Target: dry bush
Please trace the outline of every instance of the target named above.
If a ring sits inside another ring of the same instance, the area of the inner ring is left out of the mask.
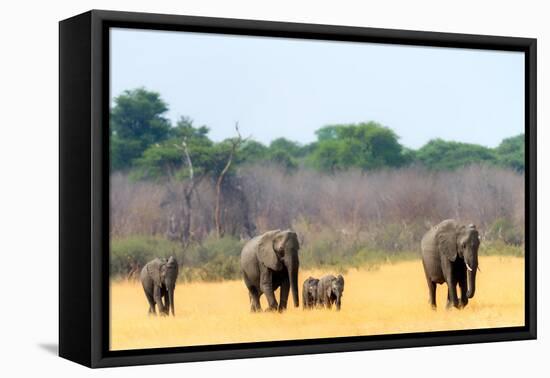
[[[355,253],[363,249],[393,251],[416,250],[420,239],[428,228],[444,219],[453,218],[478,225],[484,239],[508,239],[517,244],[523,243],[524,227],[524,175],[510,170],[493,166],[473,165],[454,171],[430,171],[420,167],[364,172],[351,170],[330,175],[304,168],[290,173],[280,167],[263,165],[241,167],[224,181],[222,202],[224,231],[228,235],[244,239],[273,228],[296,228],[304,246],[318,244],[324,240],[326,249],[337,248]],[[166,235],[170,217],[181,219],[181,214],[186,211],[182,197],[182,182],[153,182],[133,181],[121,174],[111,176],[111,236],[117,238],[138,234],[153,235]],[[214,184],[211,179],[203,179],[192,198],[191,234],[194,241],[201,242],[214,230],[213,218],[215,197]]]

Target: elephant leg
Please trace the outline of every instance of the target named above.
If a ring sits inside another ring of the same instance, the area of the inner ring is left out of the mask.
[[[155,302],[153,296],[150,292],[146,291],[145,292],[145,293],[149,306],[148,314],[151,315],[156,315],[155,306]]]
[[[466,307],[468,303],[467,290],[467,285],[466,276],[463,276],[458,282],[458,284],[460,288],[460,305],[462,308]]]
[[[164,304],[165,312],[166,315],[169,315],[170,303],[169,297],[168,294],[168,290],[163,290],[163,291],[162,295]]]
[[[278,308],[278,304],[275,298],[274,293],[272,276],[272,272],[268,269],[264,267],[264,271],[261,274],[260,282],[262,292],[266,295],[266,297],[270,311],[276,311]]]
[[[452,307],[459,308],[459,304],[458,299],[456,286],[457,284],[454,280],[450,279],[447,283],[448,287],[448,294],[447,309],[451,308]]]
[[[290,289],[290,283],[289,279],[287,275],[285,275],[285,276],[282,280],[280,287],[280,297],[279,306],[278,308],[279,312],[285,311],[287,307],[287,303]]]
[[[252,286],[249,290],[249,294],[251,305],[251,312],[257,312],[261,311],[260,299],[259,298],[260,296],[257,290],[253,287]]]
[[[428,279],[427,281],[429,290],[429,302],[431,306],[431,308],[435,310],[437,306],[436,303],[436,292],[437,284]]]
[[[161,290],[160,286],[156,286],[156,284],[153,290],[154,290],[153,297],[154,295],[154,301],[157,306],[158,306],[160,316],[161,315],[165,315],[165,312],[162,300]]]
[[[257,287],[248,277],[245,272],[245,274],[243,274],[244,281],[249,293],[249,296],[251,308],[251,312],[254,312],[261,311],[260,299],[259,299],[261,294],[260,293]]]

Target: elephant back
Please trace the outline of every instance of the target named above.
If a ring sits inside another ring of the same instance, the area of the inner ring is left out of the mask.
[[[247,242],[241,252],[241,267],[244,272],[252,267],[249,265],[261,263],[267,267],[274,270],[280,270],[280,264],[273,249],[273,239],[281,230],[272,230],[257,236]]]
[[[325,275],[319,279],[318,286],[318,295],[320,298],[326,295],[329,288],[330,288],[332,280],[336,280],[336,277],[333,275]]]
[[[431,254],[438,251],[447,257],[451,261],[455,261],[457,254],[457,231],[458,223],[453,219],[447,219],[433,227],[424,235],[421,242],[422,254]]]
[[[161,284],[161,269],[162,265],[166,264],[166,260],[158,258],[155,258],[146,264],[143,269],[146,273],[146,274],[155,284],[156,285],[160,286]]]
[[[253,238],[246,243],[243,247],[241,251],[240,262],[241,266],[241,270],[244,275],[253,281],[259,281],[259,269],[257,255],[257,250],[262,234]]]

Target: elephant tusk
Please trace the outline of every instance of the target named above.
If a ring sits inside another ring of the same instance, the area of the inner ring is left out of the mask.
[[[467,266],[468,271],[472,272],[473,270],[468,264],[467,262],[466,264],[466,268]]]

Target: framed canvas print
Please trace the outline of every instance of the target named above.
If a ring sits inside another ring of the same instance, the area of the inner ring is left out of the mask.
[[[536,338],[536,45],[535,39],[103,11],[94,10],[60,22],[60,263],[59,355],[90,367],[99,367],[529,339]]]

